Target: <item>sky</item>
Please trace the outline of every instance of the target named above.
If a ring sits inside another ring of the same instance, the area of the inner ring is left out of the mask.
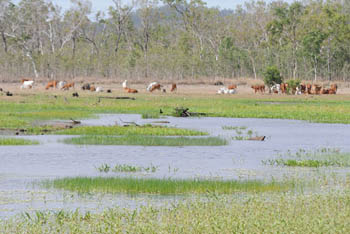
[[[222,9],[233,9],[239,4],[244,4],[245,0],[204,0],[202,1],[206,2],[208,7],[218,7]],[[94,12],[101,11],[105,11],[107,10],[109,6],[113,5],[113,1],[111,0],[90,0],[92,3],[92,11]],[[64,9],[68,9],[71,5],[70,0],[53,0],[53,2],[60,6]],[[123,4],[131,0],[122,0]],[[19,2],[19,0],[14,0],[15,3]]]
[[[235,9],[236,6],[240,4],[242,5],[247,0],[204,0],[202,1],[206,2],[208,7],[218,7],[222,9]],[[98,11],[105,11],[109,8],[108,7],[114,4],[112,0],[90,0],[92,3],[92,12],[95,13]],[[71,5],[71,4],[70,0],[51,0],[55,3],[63,8],[63,10],[68,9]],[[123,3],[127,3],[131,0],[122,0]],[[14,3],[17,3],[21,0],[13,0]],[[287,2],[291,2],[293,0],[286,0]]]

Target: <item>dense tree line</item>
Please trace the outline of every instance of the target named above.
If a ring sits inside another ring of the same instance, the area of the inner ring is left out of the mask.
[[[21,76],[44,77],[50,79],[62,77],[72,78],[77,76],[94,77],[141,79],[149,77],[160,79],[180,79],[206,77],[223,77],[227,78],[244,77],[261,77],[267,66],[277,66],[285,78],[311,79],[318,80],[349,80],[350,62],[350,2],[343,0],[312,0],[289,3],[278,1],[270,3],[262,1],[249,1],[233,10],[222,10],[215,8],[208,8],[202,0],[140,0],[127,5],[120,0],[113,0],[108,12],[91,13],[91,3],[87,0],[71,0],[73,6],[65,11],[48,0],[22,0],[16,5],[10,0],[0,0],[0,77],[4,79]]]

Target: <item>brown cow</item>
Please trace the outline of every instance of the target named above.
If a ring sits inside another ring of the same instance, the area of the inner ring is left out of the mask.
[[[321,94],[321,91],[322,87],[321,86],[317,84],[313,84],[311,87],[311,89],[310,93],[312,94],[316,94],[317,95]]]
[[[255,90],[254,91],[255,93],[259,92],[264,93],[265,91],[265,85],[252,85],[251,88]]]
[[[288,84],[286,83],[281,83],[280,87],[281,91],[282,94],[286,94],[288,90]]]
[[[237,87],[238,86],[234,84],[229,86],[228,87],[229,91],[231,89],[236,89]]]
[[[128,93],[138,93],[138,90],[129,88],[124,88],[124,90]]]
[[[75,84],[73,83],[75,82],[70,82],[72,83],[68,83],[64,85],[61,89],[64,90],[70,90],[68,89],[72,87],[73,89]]]
[[[90,91],[92,92],[96,91],[96,87],[92,85],[90,87]]]
[[[338,88],[337,84],[332,84],[329,90],[329,94],[336,94],[337,92],[337,88]]]
[[[48,84],[47,84],[45,89],[48,90],[50,88],[56,88],[58,83],[59,82],[55,80],[53,81],[48,82]]]
[[[177,86],[176,83],[173,83],[170,91],[173,92],[177,90]]]
[[[160,90],[161,90],[161,85],[159,84],[155,84],[155,86],[154,84],[150,90],[150,92],[152,92],[157,89]]]

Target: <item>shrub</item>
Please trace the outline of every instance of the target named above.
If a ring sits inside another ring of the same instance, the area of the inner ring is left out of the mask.
[[[278,68],[274,66],[269,66],[271,67],[267,67],[267,68],[263,75],[264,76],[264,80],[265,84],[266,85],[270,87],[274,85],[275,84],[281,84],[283,81],[283,79]]]
[[[301,82],[301,81],[297,79],[298,80],[289,80],[286,82],[288,85],[287,91],[289,94],[293,94],[296,90],[296,88],[300,86]]]

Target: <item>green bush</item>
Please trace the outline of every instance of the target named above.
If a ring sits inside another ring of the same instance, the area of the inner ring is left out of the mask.
[[[300,86],[301,82],[301,81],[297,79],[298,80],[288,80],[286,83],[288,84],[287,91],[289,94],[293,94],[296,90],[296,88]]]
[[[267,67],[267,68],[263,75],[264,76],[264,80],[265,84],[266,85],[270,87],[274,85],[275,84],[281,84],[283,81],[283,79],[281,75],[280,76],[280,72],[277,67],[273,66],[269,66],[271,67]]]

